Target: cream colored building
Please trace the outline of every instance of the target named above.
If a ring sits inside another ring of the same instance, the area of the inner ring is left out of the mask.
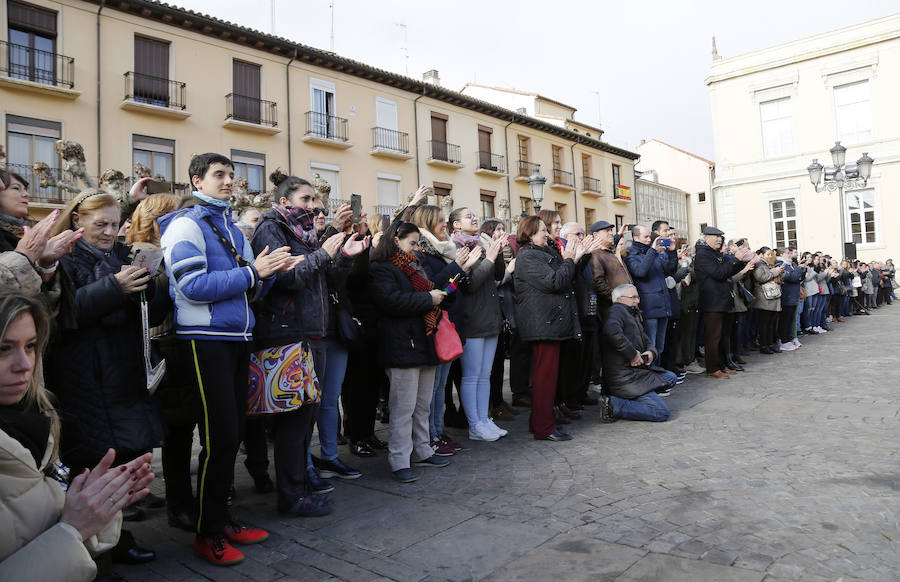
[[[697,241],[704,226],[716,223],[712,218],[715,214],[713,198],[711,194],[715,168],[714,162],[657,139],[641,140],[636,150],[641,156],[635,169],[646,178],[649,174],[653,176],[650,180],[667,184],[685,193],[684,203],[687,227],[683,230],[679,229],[679,236],[684,236],[690,241]],[[639,220],[646,220],[642,211],[641,188],[639,184],[637,201]],[[669,218],[665,216],[655,216],[651,221],[660,218]]]
[[[689,193],[676,187],[660,183],[655,172],[645,172],[636,179],[635,201],[637,217],[635,223],[651,227],[656,220],[665,220],[675,232],[674,238],[687,238],[689,217],[688,212],[688,205]]]
[[[717,225],[728,233],[749,236],[752,246],[795,244],[802,250],[821,251],[841,257],[840,220],[844,221],[848,241],[854,241],[861,260],[887,259],[900,250],[900,233],[893,227],[893,219],[900,215],[900,200],[895,194],[900,177],[900,110],[897,105],[900,88],[900,13],[725,59],[715,54],[707,82],[711,98],[716,167],[713,189]],[[806,170],[814,158],[827,167],[832,164],[829,150],[838,140],[847,148],[846,161],[851,165],[866,152],[876,160],[866,187],[848,187],[842,209],[837,191],[816,193]]]
[[[11,169],[27,174],[36,161],[59,169],[60,161],[51,148],[56,139],[74,140],[83,144],[89,173],[95,176],[112,167],[130,175],[133,163],[140,162],[174,183],[188,183],[187,166],[193,154],[216,150],[233,158],[237,174],[247,177],[252,191],[268,189],[267,175],[278,167],[307,178],[317,172],[332,185],[333,204],[361,193],[365,212],[388,214],[422,183],[434,186],[437,194],[452,197],[453,206],[471,206],[480,216],[517,217],[531,205],[526,177],[538,163],[548,179],[543,207],[560,209],[566,220],[590,221],[619,214],[629,221],[635,212],[629,200],[614,200],[614,171],[619,185],[633,189],[635,153],[601,142],[599,134],[517,112],[440,86],[435,70],[421,82],[330,53],[155,1],[0,0],[0,126]],[[66,201],[66,193],[32,184],[32,209],[36,216]]]

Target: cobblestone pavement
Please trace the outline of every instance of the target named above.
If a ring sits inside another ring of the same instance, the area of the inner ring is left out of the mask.
[[[158,560],[142,567],[117,567],[128,580],[200,580],[403,581],[490,580],[751,581],[900,580],[900,372],[899,306],[893,306],[837,324],[835,333],[807,338],[801,350],[772,356],[750,355],[748,371],[726,381],[691,375],[668,399],[674,415],[668,423],[621,422],[600,426],[595,408],[569,426],[576,440],[560,443],[534,441],[527,431],[527,413],[510,424],[510,436],[493,443],[475,442],[445,469],[421,469],[419,482],[403,485],[393,482],[385,458],[356,459],[342,447],[341,457],[363,471],[364,477],[350,482],[335,481],[335,513],[322,518],[284,519],[274,511],[274,497],[256,495],[239,459],[235,517],[270,530],[268,542],[243,548],[248,560],[228,570],[210,566],[191,555],[191,534],[167,527],[164,510],[131,527],[140,543],[158,551]]]

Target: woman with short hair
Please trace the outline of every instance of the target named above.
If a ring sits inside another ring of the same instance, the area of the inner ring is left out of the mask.
[[[781,311],[780,286],[784,268],[774,266],[775,260],[775,250],[765,246],[757,250],[756,254],[762,257],[753,270],[753,277],[756,283],[755,296],[752,307],[757,310],[759,319],[758,330],[760,353],[769,355],[781,351],[776,342],[776,330],[779,312]],[[769,289],[777,289],[777,296],[767,297],[765,292]]]

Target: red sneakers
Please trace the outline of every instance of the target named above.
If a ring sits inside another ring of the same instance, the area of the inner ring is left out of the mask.
[[[252,529],[244,527],[232,522],[226,525],[224,529],[224,533],[228,540],[233,543],[246,544],[252,544],[259,543],[267,539],[270,535],[265,530],[257,529]]]
[[[244,555],[230,544],[223,535],[203,536],[198,535],[195,539],[194,544],[194,550],[198,555],[214,565],[221,566],[229,566],[240,563],[244,560]]]

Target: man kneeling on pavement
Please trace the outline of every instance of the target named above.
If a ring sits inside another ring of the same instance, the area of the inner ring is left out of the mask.
[[[624,284],[616,287],[611,294],[613,303],[604,322],[602,331],[604,392],[601,404],[601,422],[613,422],[618,419],[644,420],[662,423],[670,418],[670,410],[659,395],[668,395],[678,378],[675,374],[656,365],[658,354],[653,342],[646,333],[640,321],[639,296],[634,285]]]

